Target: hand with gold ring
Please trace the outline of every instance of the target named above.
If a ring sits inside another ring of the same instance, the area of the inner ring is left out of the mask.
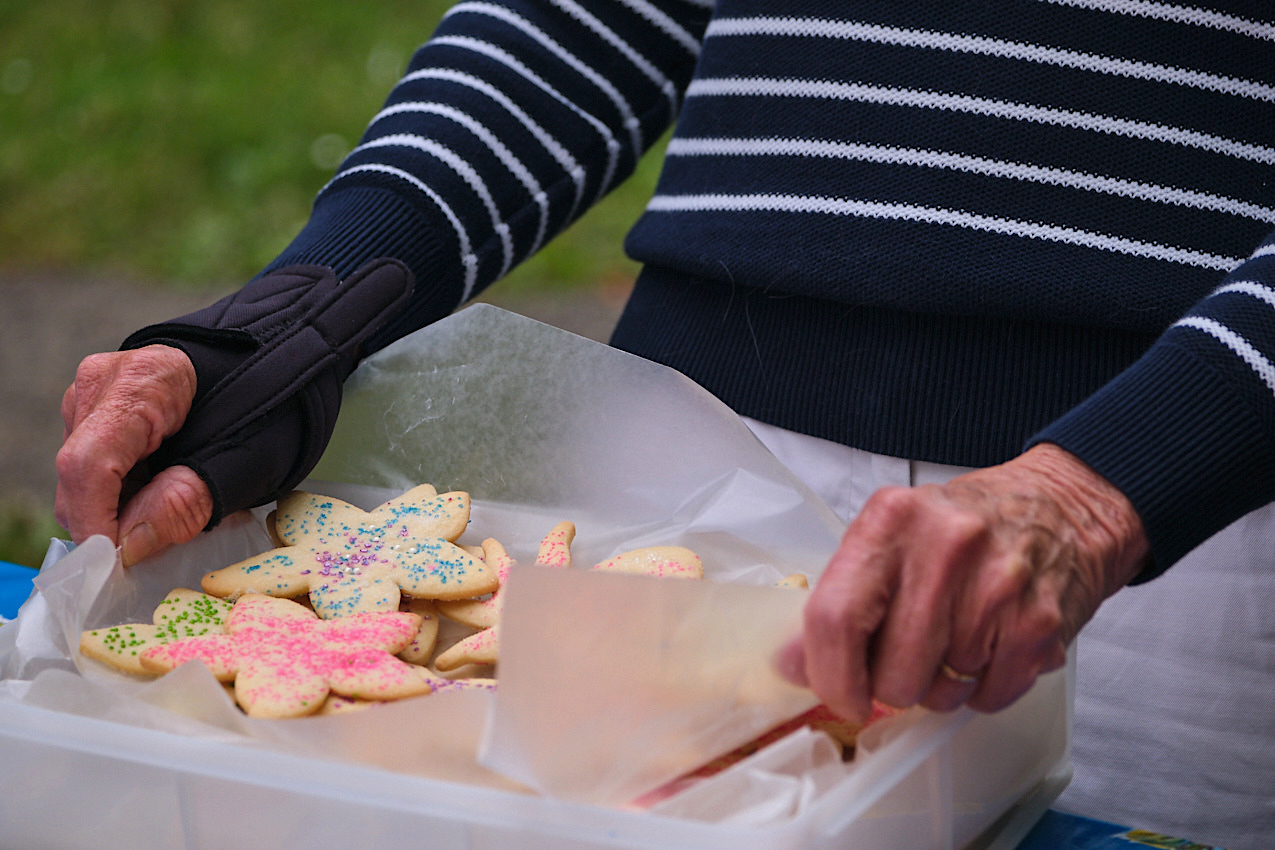
[[[979,680],[980,676],[976,674],[970,674],[962,673],[958,671],[945,662],[940,664],[940,673],[948,679],[958,684],[965,685],[976,684]]]
[[[1066,647],[1104,599],[1125,585],[1145,563],[1149,549],[1141,521],[1124,495],[1071,454],[1045,443],[1004,464],[959,476],[941,487],[884,488],[873,495],[848,530],[805,606],[803,635],[781,652],[780,669],[792,681],[810,686],[829,707],[846,719],[866,719],[874,699],[898,708],[920,704],[936,710],[951,710],[965,703],[982,712],[999,710],[1023,695],[1039,675],[1064,664]]]

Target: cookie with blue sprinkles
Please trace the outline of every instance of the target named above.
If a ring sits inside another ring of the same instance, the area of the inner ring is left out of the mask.
[[[284,545],[203,576],[202,589],[213,596],[235,599],[248,591],[289,598],[307,595],[318,616],[328,619],[364,612],[398,610],[402,596],[436,600],[465,599],[492,592],[500,585],[495,569],[454,543],[468,525],[471,501],[467,493],[458,491],[440,494],[431,486],[422,484],[368,512],[335,498],[295,491],[279,500],[276,512],[276,533]]]

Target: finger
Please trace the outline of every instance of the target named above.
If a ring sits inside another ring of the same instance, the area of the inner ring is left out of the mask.
[[[809,681],[805,671],[806,663],[803,640],[799,637],[790,641],[782,647],[776,657],[776,668],[781,677],[791,684],[800,687],[809,687]]]
[[[77,543],[92,534],[106,534],[118,543],[118,516],[122,483],[130,471],[182,425],[194,394],[193,366],[182,352],[162,346],[86,358],[77,371],[76,383],[64,396],[64,418],[70,430],[57,456],[58,490],[55,500],[55,514]]]
[[[901,709],[924,701],[952,644],[954,622],[958,616],[957,599],[984,559],[992,539],[987,524],[979,515],[959,509],[939,494],[938,488],[917,488],[910,492],[914,518],[900,547],[902,562],[898,587],[876,641],[872,661],[874,698],[884,703]]]
[[[847,531],[840,546],[811,594],[804,611],[803,647],[805,676],[812,689],[835,713],[849,720],[865,721],[872,709],[872,686],[869,665],[869,646],[873,635],[886,615],[897,575],[895,550],[889,536],[893,519],[889,511],[870,511],[872,500]]]
[[[77,367],[74,381],[63,398],[62,414],[67,431],[72,432],[95,410],[114,382],[118,380],[122,367],[131,354],[118,352],[91,355],[83,359]]]
[[[66,450],[66,442],[92,410],[101,391],[101,386],[116,372],[115,359],[109,354],[94,354],[82,360],[75,371],[75,380],[62,395],[61,411],[62,423],[62,450],[68,451],[68,456],[57,455],[57,490],[54,497],[54,516],[58,524],[71,533],[71,539],[80,544],[90,534],[107,534],[115,541],[115,532],[110,521],[96,505],[91,506],[94,519],[88,522],[81,522],[77,511],[79,495],[73,481],[78,482],[78,470],[84,461],[77,448]],[[98,498],[118,504],[117,493],[102,491]]]
[[[76,394],[75,384],[71,384],[63,394],[60,411],[64,424],[64,430],[62,440],[64,444],[71,434],[75,406]],[[69,522],[66,497],[60,481],[55,491],[54,514],[56,520],[62,528],[69,530]]]
[[[88,507],[92,519],[86,522],[80,521],[79,484],[84,481],[79,472],[84,463],[84,457],[93,456],[92,452],[80,451],[78,445],[66,447],[66,443],[93,406],[88,400],[97,398],[102,373],[112,371],[110,359],[95,355],[84,359],[75,372],[75,380],[62,395],[61,411],[62,423],[62,446],[56,458],[57,488],[54,497],[54,516],[58,524],[71,533],[71,539],[80,544],[90,534],[104,534],[116,541],[114,519],[103,509],[106,505],[119,506],[119,493],[107,482],[100,482],[93,486],[94,500]]]
[[[212,515],[213,501],[207,484],[189,467],[176,466],[164,469],[128,502],[120,518],[121,554],[124,566],[131,566],[173,545],[190,541],[206,526]]]
[[[1026,667],[1024,661],[1017,657],[1019,653],[1006,651],[995,655],[985,671],[974,693],[968,698],[967,703],[971,708],[981,712],[990,713],[998,711],[1010,705],[1027,691],[1038,675],[1038,668],[1033,665]]]
[[[870,611],[885,607],[880,603],[859,603],[854,600],[860,595],[847,593],[834,582],[829,587],[836,589],[822,597],[813,594],[807,605],[803,644],[805,678],[818,696],[837,714],[850,720],[859,721],[865,720],[871,710],[871,681],[868,666],[868,643],[875,626]],[[830,605],[835,595],[845,607]]]
[[[148,443],[143,425],[111,415],[109,411],[98,417],[89,416],[72,432],[58,453],[55,462],[58,478],[55,506],[59,519],[77,543],[93,534],[106,534],[118,543],[117,522],[121,490],[125,476],[145,454]]]
[[[1061,613],[1050,601],[1037,599],[1014,611],[1007,612],[998,630],[995,651],[977,690],[968,701],[970,707],[983,712],[995,712],[1007,707],[1023,695],[1041,674],[1062,666],[1066,658],[1065,646],[1060,638]]]
[[[54,513],[57,523],[70,534],[73,541],[78,544],[94,534],[103,534],[118,543],[118,526],[116,521],[120,491],[119,481],[112,482],[110,476],[104,476],[96,487],[91,488],[92,500],[87,502],[78,492],[79,487],[72,487],[67,476],[60,471],[55,493]],[[62,460],[57,463],[62,469]]]
[[[979,688],[984,671],[967,672],[941,661],[938,671],[934,675],[928,691],[920,703],[932,711],[946,712],[954,710],[967,702]]]
[[[75,385],[73,384],[67,388],[62,398],[60,410],[64,425],[63,441],[65,441],[71,432],[73,426],[77,395]]]
[[[1033,579],[1033,566],[1029,555],[1018,550],[986,557],[973,580],[965,585],[956,601],[958,608],[954,615],[952,645],[946,657],[948,663],[959,670],[979,670],[991,662],[1000,624],[1022,604]]]
[[[1031,577],[1030,564],[1020,552],[995,557],[986,557],[979,565],[978,573],[952,600],[951,640],[921,704],[934,711],[950,711],[969,701],[983,684],[995,653],[999,625],[1019,604]]]
[[[923,578],[915,574],[927,572],[924,566],[904,566],[901,572],[906,576],[893,600],[873,646],[871,661],[873,697],[884,704],[899,708],[905,708],[919,703],[928,691],[948,645],[950,630],[949,604],[944,597],[946,582],[937,576],[942,567],[929,571],[931,575]]]
[[[961,636],[969,631],[961,625],[979,617],[972,609],[954,610],[952,640],[943,656],[937,663],[923,697],[919,701],[925,707],[935,711],[952,711],[969,701],[982,685],[994,652],[994,626],[979,627],[979,632],[988,636],[974,641]],[[954,600],[954,607],[959,608],[961,604],[959,600]]]

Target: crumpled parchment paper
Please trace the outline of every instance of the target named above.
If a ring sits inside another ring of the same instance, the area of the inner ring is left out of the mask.
[[[804,592],[769,587],[793,571],[816,578],[844,530],[832,512],[780,465],[730,410],[690,381],[669,369],[487,305],[476,305],[402,340],[367,360],[351,378],[333,442],[306,487],[370,508],[420,482],[469,492],[475,503],[465,544],[496,537],[521,565],[531,565],[540,538],[562,519],[578,526],[571,572],[519,566],[507,591],[498,692],[446,693],[340,716],[265,722],[244,717],[202,666],[192,665],[155,681],[137,681],[79,656],[76,646],[81,629],[148,620],[160,599],[177,585],[198,588],[201,575],[270,547],[264,508],[232,517],[194,541],[125,572],[108,541],[98,537],[68,553],[55,547],[37,582],[39,590],[0,636],[0,698],[170,732],[239,741],[425,776],[618,806],[815,704],[811,693],[784,684],[772,670],[772,652],[797,630]],[[685,545],[701,555],[709,580],[699,583],[589,573],[587,567],[626,550],[649,545]]]

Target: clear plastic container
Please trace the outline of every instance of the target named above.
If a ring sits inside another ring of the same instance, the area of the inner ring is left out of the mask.
[[[172,848],[357,846],[363,848],[415,845],[442,848],[774,848],[844,848],[892,850],[899,848],[1013,847],[1060,792],[1070,776],[1071,670],[1064,669],[1041,679],[1027,696],[1002,713],[981,716],[965,710],[944,716],[919,712],[861,753],[854,769],[797,818],[762,827],[737,826],[551,800],[531,795],[430,780],[359,765],[298,756],[235,743],[159,732],[0,700],[0,846],[21,848],[130,846]]]
[[[998,715],[908,713],[870,730],[851,769],[832,776],[795,814],[752,826],[712,820],[707,809],[635,811],[400,773],[365,761],[308,755],[232,734],[184,734],[138,720],[139,707],[104,706],[91,691],[63,688],[63,704],[0,696],[0,847],[398,847],[406,844],[442,848],[866,848],[1012,846],[1066,784],[1070,769],[1071,671],[1066,668],[1042,679],[1025,698]],[[844,525],[759,444],[739,418],[706,392],[671,370],[481,304],[413,334],[365,361],[351,381],[336,432],[317,476],[352,487],[402,490],[424,481],[470,491],[475,503],[473,528],[505,542],[536,540],[558,520],[570,518],[580,526],[576,552],[583,565],[639,545],[673,542],[699,551],[714,581],[769,585],[793,571],[815,576],[837,544]],[[35,659],[0,685],[25,682],[49,666],[70,677],[72,648],[84,623],[141,621],[173,586],[196,586],[207,564],[228,564],[270,546],[264,530],[231,517],[162,564],[110,579],[112,547],[104,547],[94,563],[43,586],[49,607],[69,614],[62,620],[33,620],[13,654]],[[501,527],[493,505],[525,506]],[[612,631],[611,606],[593,618],[600,634]],[[501,655],[506,685],[516,678],[510,653]],[[516,620],[516,593],[505,613]]]

